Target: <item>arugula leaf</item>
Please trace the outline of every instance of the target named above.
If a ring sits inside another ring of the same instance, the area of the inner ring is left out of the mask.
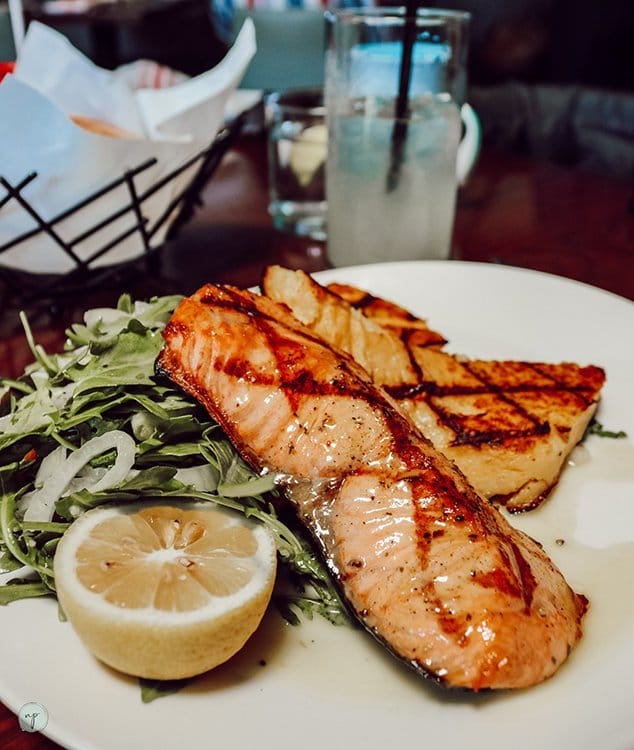
[[[603,425],[594,419],[593,419],[586,430],[583,439],[584,439],[589,435],[596,435],[600,437],[617,439],[627,438],[627,433],[622,430],[614,431],[606,429]]]
[[[13,556],[9,552],[5,544],[0,544],[0,574],[8,573],[22,567],[21,563]]]
[[[94,357],[86,364],[78,364],[68,369],[67,376],[77,383],[73,394],[78,395],[85,391],[104,389],[119,385],[152,385],[154,381],[153,374],[153,365],[162,343],[160,332],[144,329],[143,335],[128,330],[118,334],[111,346],[93,347]]]
[[[141,696],[143,703],[148,703],[154,700],[177,692],[190,683],[191,679],[175,680],[152,680],[143,678],[139,678],[139,683],[141,690]]]
[[[27,598],[50,595],[54,593],[43,582],[17,581],[10,581],[0,588],[0,605],[6,605],[12,602]]]

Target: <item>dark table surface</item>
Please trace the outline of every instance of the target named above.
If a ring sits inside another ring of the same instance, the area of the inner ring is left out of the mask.
[[[512,265],[548,272],[590,284],[634,300],[634,197],[631,183],[568,169],[525,157],[484,151],[468,185],[461,190],[456,217],[452,255],[454,259]],[[76,296],[52,310],[46,310],[32,321],[36,340],[51,352],[62,348],[65,328],[91,306],[114,305],[123,288],[139,298],[166,293],[190,293],[205,282],[226,282],[244,286],[257,285],[267,264],[276,263],[313,272],[329,267],[325,244],[280,233],[272,227],[267,211],[266,147],[261,135],[244,135],[236,142],[202,193],[202,204],[176,237],[157,252],[151,269],[123,281],[120,277]],[[16,310],[4,305],[0,325],[0,376],[16,377],[32,358],[21,332]],[[0,703],[0,746],[5,750],[41,750],[58,747],[43,735],[20,731],[17,718]]]

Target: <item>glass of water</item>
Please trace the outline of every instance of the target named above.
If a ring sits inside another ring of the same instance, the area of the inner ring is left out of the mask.
[[[469,158],[460,160],[469,169],[477,154],[477,137],[463,141],[463,111],[469,14],[456,11],[419,10],[406,31],[411,34],[411,62],[405,99],[399,97],[406,18],[404,8],[369,8],[357,10],[343,10],[327,13],[328,43],[326,58],[326,106],[329,137],[327,171],[328,229],[328,257],[335,266],[394,260],[442,259],[449,258],[458,181],[458,152],[467,142],[472,152]]]
[[[269,194],[269,212],[276,227],[280,230],[321,240],[326,238],[325,168],[327,153],[327,133],[322,89],[299,89],[270,94],[266,99],[265,107],[268,137]]]

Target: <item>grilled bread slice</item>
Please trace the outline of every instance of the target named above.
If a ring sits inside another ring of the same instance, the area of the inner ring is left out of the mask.
[[[332,285],[326,289],[304,272],[269,266],[262,281],[264,294],[287,305],[298,319],[330,344],[350,353],[393,398],[403,413],[447,456],[454,461],[481,495],[506,506],[511,511],[528,511],[541,503],[556,484],[571,450],[578,443],[595,412],[606,375],[601,368],[570,363],[557,364],[465,359],[442,350],[443,337],[403,309],[348,286]]]

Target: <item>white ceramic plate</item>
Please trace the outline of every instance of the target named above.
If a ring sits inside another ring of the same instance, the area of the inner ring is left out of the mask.
[[[576,590],[590,596],[591,608],[585,620],[586,637],[558,673],[544,684],[516,693],[450,694],[404,670],[364,633],[315,621],[294,629],[272,612],[248,646],[234,660],[177,694],[143,705],[137,683],[100,666],[84,649],[68,624],[58,622],[55,601],[33,600],[14,603],[0,611],[0,698],[15,711],[31,700],[43,704],[51,716],[45,733],[63,745],[80,750],[121,750],[216,747],[223,750],[298,746],[305,750],[434,746],[480,750],[563,750],[631,750],[634,746],[634,722],[632,718],[632,676],[634,672],[634,442],[634,347],[634,304],[598,289],[551,276],[505,267],[454,262],[425,262],[340,269],[320,275],[322,279],[349,282],[403,304],[449,338],[451,350],[478,357],[515,358],[600,364],[608,374],[598,418],[607,427],[629,431],[625,441],[591,437],[579,465],[568,467],[557,490],[539,510],[511,520],[540,540]]]

